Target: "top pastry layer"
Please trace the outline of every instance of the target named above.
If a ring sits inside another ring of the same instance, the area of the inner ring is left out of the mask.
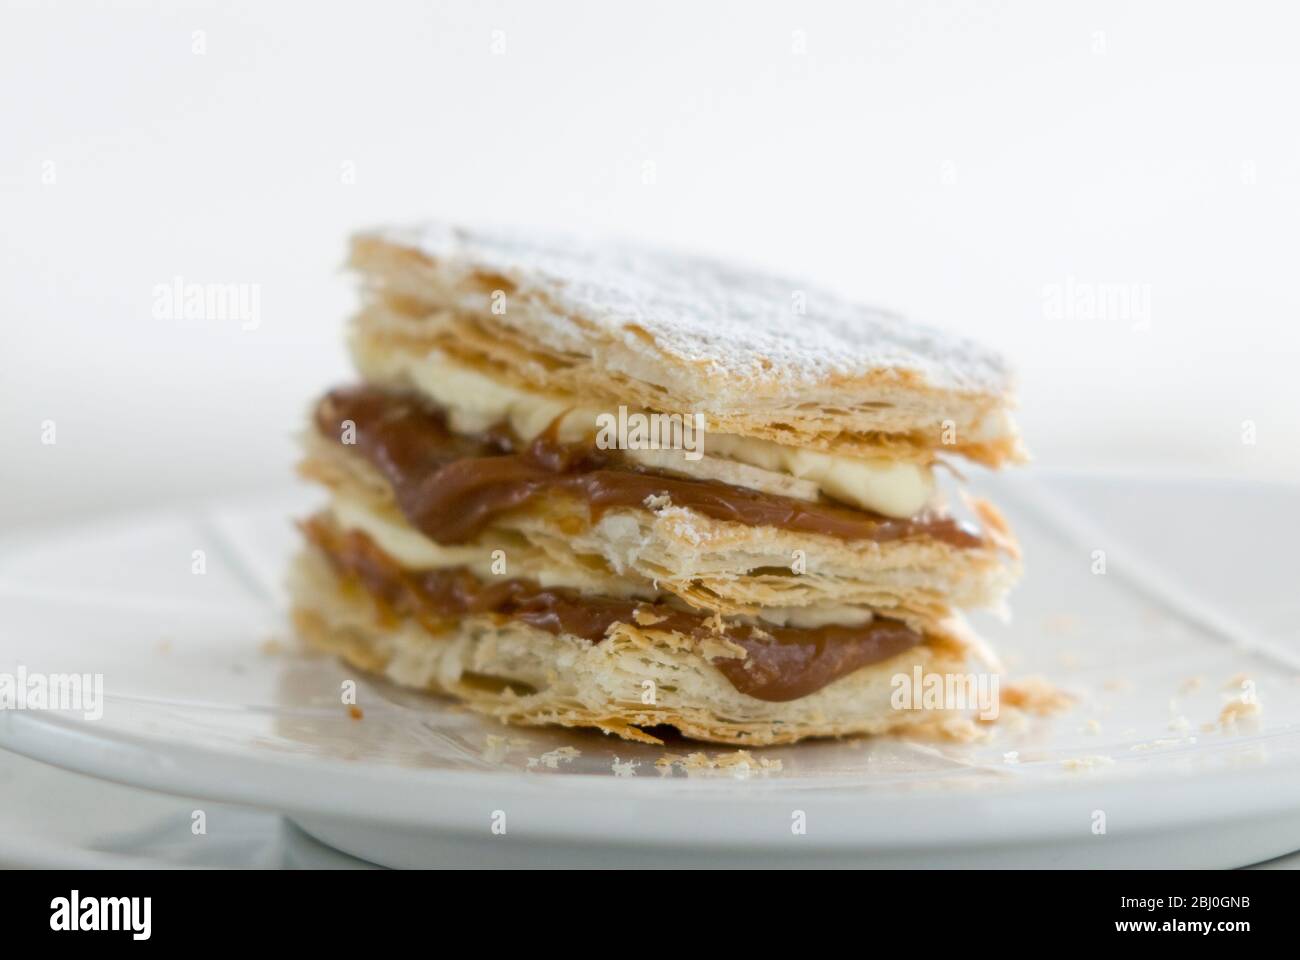
[[[673,413],[704,413],[712,430],[827,451],[918,461],[953,452],[992,466],[1023,457],[1010,411],[1013,380],[1001,357],[978,345],[883,311],[860,306],[803,283],[714,261],[620,243],[430,224],[361,234],[353,239],[351,263],[364,274],[373,299],[359,319],[359,333],[417,352],[429,346],[526,388]]]

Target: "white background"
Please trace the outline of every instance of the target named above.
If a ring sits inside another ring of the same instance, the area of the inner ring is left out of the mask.
[[[1023,427],[1042,464],[1287,479],[1300,475],[1300,391],[1293,372],[1300,346],[1300,142],[1295,4],[1277,3],[449,3],[69,4],[6,2],[0,30],[0,517],[5,528],[118,509],[254,490],[289,476],[296,428],[313,393],[347,375],[340,327],[353,302],[349,278],[338,270],[348,231],[371,223],[428,217],[606,230],[768,265],[991,342],[1021,369]],[[261,323],[156,320],[152,291],[179,276],[187,282],[260,284]],[[1044,290],[1065,285],[1136,284],[1150,295],[1149,325],[1136,316],[1044,310]],[[56,444],[41,445],[44,420],[56,422]],[[1244,420],[1255,421],[1258,443],[1242,444]]]

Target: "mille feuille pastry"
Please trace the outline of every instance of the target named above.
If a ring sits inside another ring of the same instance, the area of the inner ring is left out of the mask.
[[[364,305],[350,327],[350,346],[362,382],[327,392],[314,409],[301,470],[333,493],[329,508],[302,523],[307,545],[293,576],[296,624],[309,642],[401,684],[447,694],[507,722],[591,727],[650,743],[665,725],[696,739],[747,745],[786,743],[806,737],[892,731],[925,717],[890,704],[896,674],[961,672],[977,640],[956,616],[957,607],[998,607],[1019,569],[1015,540],[993,507],[967,498],[963,517],[943,505],[933,477],[939,458],[959,456],[992,467],[1021,459],[1007,372],[999,358],[978,346],[789,281],[707,260],[627,246],[432,225],[359,235],[350,262],[364,279]]]

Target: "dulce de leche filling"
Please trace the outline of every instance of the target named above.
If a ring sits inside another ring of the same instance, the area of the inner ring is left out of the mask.
[[[360,584],[388,615],[413,618],[435,633],[444,630],[466,615],[489,615],[522,622],[556,635],[568,634],[599,643],[615,624],[628,623],[641,629],[670,631],[700,640],[727,640],[745,649],[745,658],[719,657],[710,661],[740,693],[765,701],[784,702],[801,698],[864,666],[883,661],[922,642],[923,634],[898,621],[879,617],[857,626],[826,625],[814,628],[758,627],[742,623],[720,624],[716,619],[661,603],[584,596],[567,588],[544,588],[529,579],[482,580],[464,568],[411,571],[404,569],[361,531],[344,531],[317,517],[303,522],[304,533],[343,578]]]
[[[614,508],[643,508],[651,497],[668,497],[672,504],[717,520],[841,538],[882,542],[925,536],[962,549],[984,544],[978,530],[953,518],[926,513],[907,519],[895,519],[871,512],[751,490],[717,481],[670,477],[637,467],[613,452],[598,449],[592,444],[563,444],[546,433],[523,445],[505,427],[469,436],[451,432],[442,410],[415,394],[363,385],[333,390],[322,399],[315,412],[316,427],[324,436],[349,445],[385,476],[408,523],[442,545],[469,542],[498,515],[524,506],[543,495],[566,495],[585,501],[594,518]]]

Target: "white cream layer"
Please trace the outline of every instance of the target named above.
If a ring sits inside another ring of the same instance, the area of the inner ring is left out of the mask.
[[[441,545],[399,520],[387,518],[364,504],[346,497],[337,496],[331,501],[330,509],[337,523],[345,530],[357,530],[365,534],[404,568],[413,570],[464,567],[481,579],[488,580],[499,576],[492,570],[493,560],[491,550],[480,545]],[[638,596],[652,598],[658,595],[656,591],[629,584],[619,586],[618,582],[586,573],[579,566],[570,569],[538,565],[520,574],[538,582],[543,588],[564,587],[616,596]]]
[[[930,466],[903,461],[859,458],[804,449],[755,438],[705,432],[702,459],[689,462],[679,450],[626,451],[627,455],[657,468],[806,499],[814,498],[818,491],[833,500],[901,519],[913,516],[929,503],[935,488]],[[459,432],[477,432],[507,420],[520,436],[529,441],[559,419],[558,437],[566,441],[580,441],[596,434],[599,410],[575,405],[571,400],[509,386],[457,363],[436,350],[421,357],[399,351],[375,351],[359,340],[353,342],[354,357],[364,377],[372,381],[409,383],[449,411],[451,427]],[[675,454],[680,462],[668,465],[663,458]],[[752,468],[737,472],[735,464]]]

